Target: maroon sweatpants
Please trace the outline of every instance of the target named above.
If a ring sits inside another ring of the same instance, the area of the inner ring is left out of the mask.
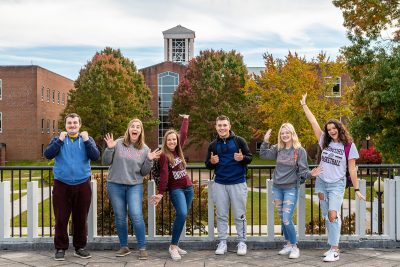
[[[54,244],[56,249],[60,249],[67,250],[69,245],[69,241],[67,229],[70,216],[72,212],[73,236],[73,245],[76,249],[85,248],[87,241],[87,219],[90,206],[92,193],[90,183],[90,178],[85,182],[78,185],[69,185],[54,179],[53,196],[53,206],[55,217],[55,231]]]

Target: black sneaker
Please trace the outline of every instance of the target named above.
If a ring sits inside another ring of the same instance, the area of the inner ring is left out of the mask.
[[[64,261],[65,259],[65,251],[63,250],[57,250],[55,254],[54,260],[55,259],[57,261]]]
[[[76,250],[75,251],[74,256],[79,257],[85,259],[91,258],[91,256],[89,252],[83,248],[81,248]]]

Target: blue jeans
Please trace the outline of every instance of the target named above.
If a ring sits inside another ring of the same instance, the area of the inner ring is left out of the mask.
[[[171,201],[176,211],[176,217],[173,224],[172,236],[171,245],[177,245],[186,220],[187,215],[192,203],[194,191],[192,186],[186,188],[180,189],[174,189],[170,191]]]
[[[346,183],[345,178],[333,183],[328,183],[317,177],[315,186],[315,190],[316,194],[320,193],[324,193],[324,200],[320,200],[320,204],[323,214],[325,221],[328,237],[328,244],[332,246],[338,246],[340,237],[341,227],[341,218],[340,214],[343,201]],[[328,214],[329,210],[336,211],[337,217],[332,223],[329,219]]]
[[[120,247],[124,247],[128,246],[128,235],[127,210],[128,210],[133,226],[139,249],[144,249],[146,244],[145,235],[145,225],[142,212],[143,194],[143,184],[129,185],[108,182],[107,185],[108,194],[112,205],[115,217],[115,222],[120,243]]]
[[[297,244],[297,236],[295,228],[293,222],[293,213],[297,203],[298,195],[298,187],[283,189],[273,186],[272,190],[274,202],[278,212],[281,221],[281,225],[283,232],[285,240],[290,242],[290,244],[295,245]]]

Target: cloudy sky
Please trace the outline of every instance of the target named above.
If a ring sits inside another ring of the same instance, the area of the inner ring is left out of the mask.
[[[247,66],[256,67],[264,66],[262,54],[266,52],[271,53],[276,57],[284,57],[289,51],[294,51],[309,58],[315,57],[321,49],[333,58],[338,54],[339,48],[347,44],[346,31],[342,25],[343,20],[340,10],[334,7],[330,0],[0,0],[0,65],[38,65],[72,79],[77,79],[80,70],[95,53],[107,46],[118,48],[140,68],[163,62],[163,39],[162,32],[179,24],[196,32],[195,47],[195,56],[200,50],[213,49],[235,50],[241,53]]]

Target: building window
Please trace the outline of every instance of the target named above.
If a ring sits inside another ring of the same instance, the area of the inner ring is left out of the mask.
[[[2,79],[0,79],[0,100],[2,100]]]
[[[175,91],[179,83],[179,74],[172,72],[164,72],[159,74],[158,75],[158,97],[159,101],[158,103],[159,107],[158,112],[158,116],[160,121],[158,135],[158,141],[161,146],[162,140],[165,133],[170,127],[168,120],[168,113],[171,107],[172,103],[172,98]]]
[[[51,120],[47,119],[47,132],[49,135],[50,131],[50,121]]]
[[[60,104],[60,92],[58,91],[57,99],[57,103]]]
[[[41,121],[41,129],[42,133],[44,133],[45,121],[43,118]]]
[[[53,133],[55,133],[55,120],[53,120]]]
[[[50,102],[50,90],[48,87],[47,92],[47,102]]]
[[[175,62],[185,62],[186,60],[186,54],[185,47],[186,49],[185,43],[185,39],[173,39],[172,42],[172,61]]]
[[[3,126],[2,119],[3,119],[2,116],[2,112],[0,112],[0,133],[4,132],[3,131],[3,127],[1,126]]]
[[[337,78],[329,77],[325,77],[325,81],[327,85],[326,97],[341,97],[341,77],[335,77]]]
[[[41,91],[41,101],[44,101],[44,86],[42,86]]]
[[[63,93],[62,96],[62,105],[65,105],[65,93]]]
[[[55,103],[55,90],[53,90],[52,93],[52,103]]]

